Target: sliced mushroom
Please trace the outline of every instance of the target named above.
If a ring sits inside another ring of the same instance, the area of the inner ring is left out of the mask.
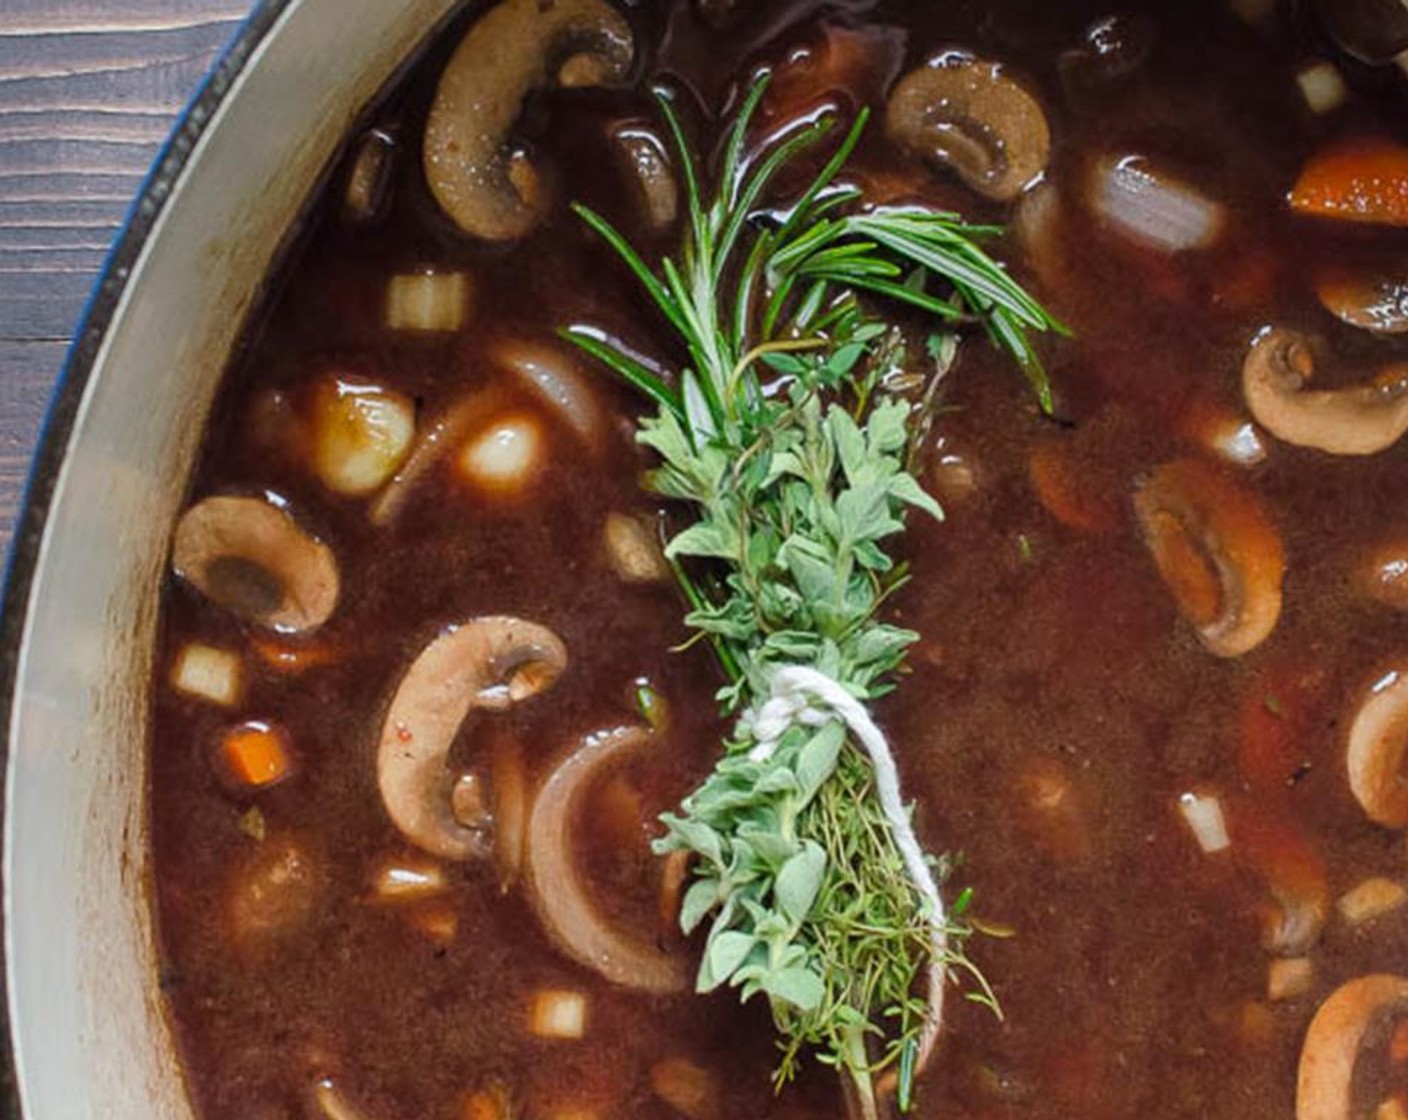
[[[915,154],[951,167],[967,185],[986,197],[1000,201],[1012,200],[1046,169],[1050,150],[1050,128],[1038,102],[994,63],[963,54],[949,52],[912,71],[897,83],[887,103],[886,130],[893,141]]]
[[[1281,441],[1338,455],[1365,455],[1379,452],[1394,444],[1408,429],[1408,364],[1390,366],[1368,383],[1337,390],[1307,390],[1306,385],[1314,375],[1314,363],[1308,340],[1297,332],[1275,327],[1259,335],[1243,365],[1243,390],[1245,401],[1258,422]]]
[[[1408,827],[1408,781],[1402,770],[1405,754],[1408,750],[1408,667],[1395,667],[1381,676],[1370,688],[1353,717],[1348,736],[1346,762],[1351,790],[1371,820],[1391,828]]]
[[[1223,470],[1199,459],[1183,459],[1158,467],[1145,478],[1135,494],[1135,508],[1145,540],[1164,580],[1205,647],[1220,657],[1237,657],[1256,647],[1270,635],[1280,616],[1285,559],[1282,541],[1257,497]]]
[[[633,58],[633,38],[627,21],[605,0],[503,0],[473,25],[443,71],[426,126],[424,154],[425,172],[433,194],[448,215],[467,233],[490,240],[512,240],[526,235],[544,218],[547,206],[545,189],[526,153],[510,148],[507,140],[527,94],[554,83],[569,86],[616,84],[625,79]]]
[[[615,983],[654,993],[670,993],[683,990],[688,980],[684,957],[663,952],[655,946],[611,928],[595,908],[575,866],[572,839],[582,803],[598,773],[651,740],[649,733],[639,728],[621,728],[588,737],[546,779],[535,801],[528,825],[527,865],[530,902],[552,940],[567,955]]]
[[[214,497],[203,500],[183,514],[175,533],[171,565],[176,574],[214,602],[248,622],[285,633],[304,633],[320,627],[331,615],[339,598],[339,571],[332,550],[299,528],[289,512],[263,499],[247,497]]]
[[[1355,1069],[1362,1045],[1371,1029],[1408,1005],[1408,979],[1388,974],[1371,974],[1349,981],[1336,990],[1318,1009],[1308,1029],[1299,1062],[1295,1120],[1349,1120],[1354,1115],[1352,1091]]]
[[[1327,268],[1316,280],[1316,293],[1322,305],[1343,322],[1375,334],[1392,335],[1408,333],[1408,269],[1399,266],[1374,269]]]
[[[383,722],[377,758],[378,787],[389,816],[406,838],[422,849],[443,858],[461,860],[473,857],[481,848],[482,834],[455,819],[452,794],[456,778],[446,766],[452,742],[471,710],[502,711],[550,688],[567,664],[567,651],[559,638],[544,626],[511,617],[493,616],[476,619],[442,633],[423,650],[402,678]]]

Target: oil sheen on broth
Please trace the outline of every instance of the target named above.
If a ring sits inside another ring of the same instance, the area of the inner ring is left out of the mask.
[[[430,197],[419,154],[439,71],[476,14],[465,15],[368,114],[282,265],[217,399],[163,599],[152,753],[152,830],[165,989],[202,1120],[528,1120],[843,1116],[834,1076],[814,1067],[777,1097],[767,1012],[733,995],[645,994],[610,982],[561,953],[525,895],[522,834],[537,786],[587,734],[639,723],[644,696],[663,732],[585,790],[566,818],[564,847],[604,923],[663,953],[686,956],[649,842],[666,810],[707,774],[728,726],[716,714],[717,668],[702,645],[683,649],[682,607],[659,556],[632,423],[640,403],[554,335],[567,322],[601,322],[643,353],[671,353],[620,264],[565,207],[582,199],[657,252],[673,246],[673,195],[640,184],[663,150],[647,89],[656,80],[680,89],[694,121],[712,120],[760,65],[776,70],[762,120],[772,130],[826,105],[876,110],[852,170],[877,201],[916,202],[1010,225],[997,251],[1073,333],[1041,344],[1056,391],[1055,416],[1043,416],[1007,363],[979,337],[963,343],[920,468],[949,520],[912,526],[903,541],[914,579],[888,609],[923,636],[900,688],[879,704],[928,848],[957,853],[985,928],[970,950],[998,994],[1004,1016],[955,1000],[937,1058],[919,1082],[917,1117],[1285,1117],[1297,1114],[1297,1072],[1312,1017],[1338,989],[1351,1034],[1360,998],[1369,1027],[1344,1055],[1342,1109],[1300,1115],[1408,1117],[1408,1034],[1394,1019],[1408,975],[1408,799],[1396,770],[1408,733],[1408,491],[1408,443],[1394,442],[1408,354],[1408,179],[1337,198],[1357,159],[1381,178],[1408,174],[1408,103],[1401,76],[1340,55],[1309,19],[1216,0],[1098,3],[741,0],[735,9],[652,2],[627,9],[638,56],[628,85],[535,94],[520,119],[548,210],[528,235],[503,242],[465,236]],[[1053,138],[1044,176],[1011,200],[995,200],[885,139],[885,102],[900,75],[950,50],[997,62],[1040,104]],[[392,819],[376,757],[397,683],[445,627],[490,615],[535,621],[563,643],[567,668],[532,635],[458,632],[469,653],[527,658],[510,703],[483,698],[452,740],[453,820]],[[1380,388],[1315,400],[1287,379],[1314,357],[1317,389],[1338,391],[1379,376]],[[433,854],[406,839],[418,829],[458,848]]]

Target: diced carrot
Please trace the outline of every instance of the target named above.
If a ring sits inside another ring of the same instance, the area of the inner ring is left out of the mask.
[[[285,732],[276,726],[262,721],[250,721],[227,731],[221,742],[221,760],[228,776],[239,785],[253,789],[263,788],[276,784],[288,776],[292,768],[292,760]]]
[[[1278,1030],[1276,1017],[1268,1005],[1259,1001],[1248,1001],[1241,1008],[1237,1018],[1236,1029],[1243,1043],[1250,1048],[1265,1049],[1274,1044]]]
[[[1217,306],[1231,312],[1251,311],[1264,307],[1273,300],[1281,278],[1281,263],[1277,256],[1268,250],[1259,249],[1239,252],[1229,258],[1213,283],[1212,297]]]
[[[295,644],[271,637],[257,636],[250,641],[256,652],[269,668],[279,673],[294,674],[333,663],[342,657],[344,651],[328,643]]]
[[[1332,716],[1328,673],[1315,663],[1272,665],[1255,676],[1243,696],[1240,724],[1239,763],[1242,776],[1256,794],[1274,801],[1284,801],[1311,764],[1323,756],[1328,737],[1324,730]]]
[[[475,1091],[465,1098],[461,1107],[460,1120],[512,1120],[513,1112],[511,1098],[507,1090],[501,1083],[493,1082],[485,1087]]]
[[[1051,440],[1035,445],[1028,464],[1034,492],[1044,508],[1064,526],[1087,532],[1104,532],[1112,529],[1118,524],[1118,513],[1107,497],[1097,492],[1082,472],[1082,468],[1071,449],[1061,442]]]
[[[1235,806],[1228,819],[1234,852],[1265,880],[1275,905],[1267,909],[1263,943],[1269,951],[1288,956],[1303,955],[1317,941],[1329,909],[1329,886],[1325,862],[1305,834],[1290,819],[1263,806],[1242,803]]]
[[[1346,221],[1408,227],[1408,147],[1382,137],[1364,137],[1338,143],[1317,153],[1307,162],[1289,196],[1290,207],[1297,213]]]

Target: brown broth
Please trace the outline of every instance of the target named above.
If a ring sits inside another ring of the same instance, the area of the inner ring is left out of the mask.
[[[1332,898],[1372,875],[1404,879],[1403,836],[1367,822],[1344,781],[1342,733],[1351,697],[1405,644],[1404,618],[1355,597],[1345,573],[1357,552],[1389,530],[1406,532],[1404,444],[1368,460],[1339,459],[1278,444],[1248,478],[1282,531],[1289,559],[1284,612],[1272,638],[1243,659],[1218,661],[1199,646],[1151,564],[1129,506],[1135,481],[1156,464],[1195,452],[1178,421],[1194,399],[1238,406],[1238,374],[1250,338],[1270,322],[1325,336],[1345,377],[1408,351],[1338,324],[1317,306],[1308,277],[1318,263],[1408,256],[1404,234],[1324,227],[1288,216],[1280,199],[1305,157],[1331,133],[1372,127],[1408,141],[1408,103],[1398,90],[1363,91],[1328,124],[1299,104],[1293,64],[1318,47],[1302,20],[1254,32],[1217,0],[1123,4],[1148,29],[1149,57],[1111,92],[1074,88],[1060,61],[1105,7],[1079,0],[764,2],[731,33],[708,32],[682,4],[632,9],[645,74],[681,83],[716,108],[748,66],[779,60],[827,21],[869,29],[909,65],[957,45],[1010,63],[1043,100],[1056,141],[1048,177],[1071,213],[1087,164],[1105,151],[1143,150],[1174,162],[1228,204],[1232,233],[1217,250],[1169,258],[1131,247],[1086,221],[1063,229],[1060,260],[1036,267],[1010,238],[1003,252],[1074,333],[1044,346],[1059,398],[1058,421],[1040,417],[1010,366],[974,339],[963,346],[930,457],[959,452],[975,469],[978,486],[941,527],[916,523],[904,546],[916,574],[893,613],[924,635],[903,685],[880,706],[928,847],[962,854],[956,881],[973,886],[979,915],[1016,932],[973,945],[1005,1016],[957,1001],[940,1056],[922,1080],[917,1117],[1254,1118],[1292,1115],[1299,1045],[1314,1007],[1346,978],[1408,967],[1408,911],[1353,929],[1332,916],[1314,953],[1314,990],[1269,1004],[1260,926],[1271,895],[1238,841],[1243,820],[1298,834],[1325,861]],[[650,1092],[649,1068],[680,1055],[712,1072],[723,1090],[721,1117],[839,1117],[832,1076],[812,1069],[778,1101],[768,1082],[774,1056],[765,1009],[726,996],[659,998],[619,990],[555,952],[516,889],[504,893],[491,863],[447,864],[456,935],[443,944],[411,926],[406,910],[368,902],[369,868],[405,847],[377,797],[373,760],[383,707],[408,662],[442,627],[482,614],[515,614],[548,624],[570,648],[572,666],[551,692],[504,715],[472,716],[455,750],[467,762],[496,738],[513,737],[538,777],[585,733],[631,721],[633,681],[647,678],[670,703],[670,733],[591,807],[617,824],[579,833],[584,864],[622,921],[652,922],[655,872],[641,828],[706,774],[725,728],[712,702],[717,670],[702,648],[680,653],[682,607],[669,588],[623,586],[597,544],[608,511],[651,510],[628,433],[637,403],[601,375],[594,390],[617,422],[596,456],[492,368],[493,345],[591,319],[658,353],[661,332],[608,254],[560,207],[542,231],[508,250],[469,243],[434,208],[417,167],[419,125],[450,37],[368,116],[399,138],[394,203],[384,224],[349,229],[331,197],[313,210],[218,398],[191,494],[276,492],[338,554],[343,602],[315,640],[337,656],[295,676],[260,667],[244,627],[173,579],[164,593],[159,671],[192,639],[244,651],[251,684],[235,714],[155,689],[151,821],[166,990],[202,1120],[293,1120],[317,1077],[331,1077],[368,1120],[455,1120],[464,1094],[495,1079],[511,1087],[529,1120],[582,1100],[606,1118],[678,1116]],[[295,398],[330,369],[359,373],[416,397],[423,422],[483,385],[545,418],[551,450],[545,475],[526,497],[506,503],[473,495],[442,468],[428,474],[390,530],[371,525],[363,501],[331,496],[299,462],[260,439],[260,404],[274,390]],[[534,117],[559,198],[580,197],[629,227],[638,221],[603,145],[610,122],[650,114],[643,83],[630,91],[548,95]],[[316,905],[301,936],[266,953],[235,951],[224,901],[232,873],[261,846],[240,825],[256,803],[273,842],[295,835],[316,868]],[[380,296],[391,273],[426,261],[471,273],[475,306],[466,328],[446,342],[405,342],[381,327]],[[292,780],[251,798],[232,795],[209,761],[221,729],[257,716],[289,729],[299,765]],[[1244,709],[1293,698],[1298,767],[1277,793],[1253,790],[1238,762]],[[1011,216],[888,150],[877,127],[857,157],[860,171],[981,219]],[[1036,500],[1028,460],[1043,442],[1068,452],[1102,531],[1061,526]],[[544,986],[587,992],[591,1024],[582,1042],[534,1040],[524,1032],[526,999]],[[1203,856],[1174,808],[1195,787],[1224,795],[1235,835],[1230,853]],[[1367,1103],[1408,1078],[1376,1065],[1359,1079]],[[855,100],[881,98],[894,66],[881,62]]]

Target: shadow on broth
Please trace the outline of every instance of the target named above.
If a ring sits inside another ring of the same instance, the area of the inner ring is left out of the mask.
[[[1408,515],[1403,505],[1408,394],[1408,115],[1400,5],[1128,4],[855,0],[619,6],[610,0],[503,0],[467,11],[364,115],[255,315],[219,392],[170,556],[152,690],[151,836],[166,997],[201,1120],[585,1120],[752,1117],[1408,1117],[1408,787]]]

